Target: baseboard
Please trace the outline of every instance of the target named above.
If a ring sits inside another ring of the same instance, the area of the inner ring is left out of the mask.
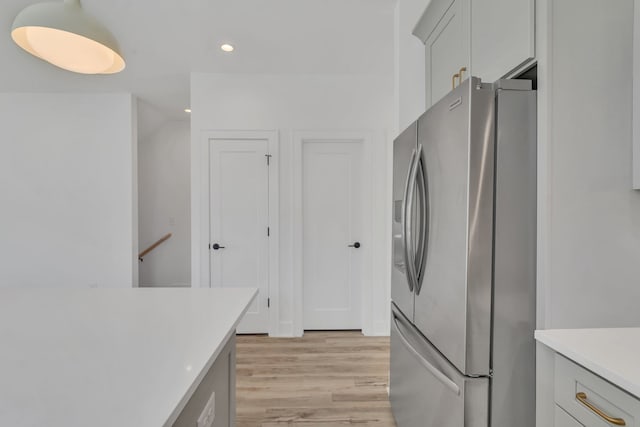
[[[144,288],[187,288],[191,287],[191,283],[173,283],[171,284],[139,284],[139,287]]]
[[[278,331],[273,331],[269,333],[269,336],[274,337],[294,337],[293,330],[293,322],[291,321],[281,321],[280,323],[279,321]]]
[[[280,321],[278,331],[273,331],[269,333],[269,336],[274,337],[281,337],[288,338],[299,337],[295,335],[293,329],[294,329],[292,321]],[[366,336],[390,336],[390,324],[386,321],[379,321],[375,323],[372,331],[364,330],[363,328],[363,334]]]
[[[389,336],[390,334],[390,325],[389,321],[384,320],[386,321],[378,321],[374,322],[374,326],[372,335],[370,336]]]

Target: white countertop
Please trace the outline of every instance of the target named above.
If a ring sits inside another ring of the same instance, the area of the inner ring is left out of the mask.
[[[535,332],[535,339],[614,384],[639,398],[640,394],[640,328],[610,328],[608,329],[578,329],[556,330],[539,330]]]
[[[159,427],[172,424],[219,353],[257,292],[253,289],[131,289],[35,290],[1,289],[0,294],[0,426],[32,427]]]

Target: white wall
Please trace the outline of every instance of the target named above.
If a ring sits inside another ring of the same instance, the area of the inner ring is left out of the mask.
[[[539,254],[538,258],[539,328],[556,328],[640,326],[640,192],[631,190],[632,116],[632,42],[633,0],[626,0],[613,3],[596,0],[540,0],[538,4],[539,90]],[[579,16],[580,26],[574,25]]]
[[[538,305],[538,329],[640,326],[640,192],[631,190],[632,116],[632,38],[633,0],[606,2],[599,0],[536,0],[537,28],[539,118]],[[553,425],[554,354],[547,346],[537,343],[536,426],[543,427]],[[574,25],[578,16],[581,25]]]
[[[139,239],[141,251],[169,232],[173,236],[145,257],[140,266],[140,286],[190,286],[190,161],[189,157],[190,147],[190,121],[168,121],[161,125],[151,134],[141,139],[138,147],[139,207]]]
[[[431,0],[397,0],[395,12],[395,81],[396,119],[394,136],[398,134],[421,115],[426,110],[425,67],[425,46],[419,39],[412,34],[413,29]]]
[[[16,286],[129,287],[137,285],[137,218],[135,101],[130,94],[5,94],[0,94],[0,193],[2,200],[0,231],[0,286]]]
[[[208,243],[205,236],[200,236],[201,219],[200,178],[200,134],[202,130],[278,130],[280,137],[280,257],[279,309],[280,327],[274,334],[291,335],[293,330],[293,311],[292,196],[292,132],[298,130],[372,130],[377,137],[372,148],[375,175],[374,214],[373,218],[375,234],[373,261],[375,267],[373,285],[374,317],[371,325],[365,325],[365,332],[371,334],[388,334],[388,325],[390,266],[390,188],[388,177],[391,159],[390,143],[393,118],[393,76],[343,75],[230,75],[193,73],[191,90],[192,122],[191,164],[192,174],[192,284],[199,287],[200,249]]]

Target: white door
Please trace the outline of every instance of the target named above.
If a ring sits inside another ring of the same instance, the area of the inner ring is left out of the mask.
[[[259,289],[259,293],[237,329],[238,333],[268,333],[268,293],[269,289],[268,252],[268,228],[269,224],[268,211],[269,178],[268,167],[268,144],[267,140],[210,140],[210,281],[211,287],[254,287]]]
[[[369,242],[362,240],[364,235],[362,215],[362,142],[304,142],[303,147],[302,193],[303,211],[303,289],[304,311],[303,328],[307,330],[316,329],[362,329],[361,310],[362,269],[365,247]]]

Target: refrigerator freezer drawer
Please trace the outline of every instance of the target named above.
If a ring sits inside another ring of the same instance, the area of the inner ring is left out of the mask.
[[[489,380],[485,377],[477,378],[465,377],[452,365],[425,339],[417,331],[399,311],[396,307],[392,305],[391,337],[390,399],[395,419],[398,427],[488,427],[489,389]]]

